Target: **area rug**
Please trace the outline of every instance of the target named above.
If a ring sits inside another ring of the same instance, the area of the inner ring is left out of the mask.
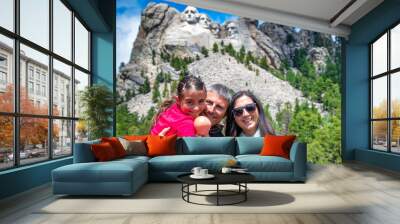
[[[208,206],[192,204],[183,201],[181,195],[181,185],[176,183],[152,183],[144,185],[135,195],[129,197],[77,197],[68,196],[56,197],[55,200],[45,205],[34,213],[77,214],[97,214],[154,213],[360,213],[360,209],[359,205],[347,202],[333,193],[316,184],[289,184],[275,183],[270,184],[262,183],[248,184],[249,189],[247,201],[236,205],[216,206]],[[197,203],[216,204],[215,196],[192,196],[190,199]],[[197,190],[208,190],[215,189],[214,185],[201,185]],[[224,197],[222,203],[228,203],[241,198],[231,197]],[[234,186],[223,188],[228,190]]]

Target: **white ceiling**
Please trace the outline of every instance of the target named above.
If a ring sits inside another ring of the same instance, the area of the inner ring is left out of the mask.
[[[224,12],[231,14],[275,23],[285,25],[326,33],[347,37],[351,31],[350,26],[378,5],[384,0],[171,0],[171,1],[202,8]],[[339,12],[349,4],[348,8],[340,13]]]

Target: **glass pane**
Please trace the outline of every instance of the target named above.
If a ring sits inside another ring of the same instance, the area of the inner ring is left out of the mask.
[[[400,118],[400,76],[400,72],[396,73],[391,75],[391,115],[393,118],[398,117],[396,118]]]
[[[84,142],[88,140],[88,130],[86,122],[83,120],[79,120],[75,122],[75,143],[82,142]]]
[[[374,79],[372,85],[373,83],[373,114],[372,118],[387,118],[387,77],[385,76],[377,79]]]
[[[76,17],[75,20],[75,63],[86,69],[89,69],[89,33],[86,29]]]
[[[393,152],[400,153],[400,120],[394,120],[392,121],[391,122],[391,143],[391,151]]]
[[[3,169],[7,168],[12,167],[14,163],[13,144],[13,118],[9,116],[0,116],[0,166],[0,170]]]
[[[372,54],[373,64],[372,62],[373,70],[373,76],[377,75],[387,71],[387,34],[385,34],[375,42],[372,46],[373,50]]]
[[[71,67],[59,61],[54,59],[53,62],[53,92],[52,90],[53,98],[53,115],[67,117],[72,117],[72,78],[71,71],[72,73]]]
[[[14,102],[14,84],[13,61],[13,40],[2,35],[0,35],[0,112],[13,112]]]
[[[385,151],[387,151],[387,121],[373,121],[372,124],[372,131],[373,149],[375,149]]]
[[[80,71],[80,70],[75,69],[75,117],[80,117],[81,114],[80,99],[81,92],[85,89],[85,87],[89,86],[89,75]]]
[[[58,157],[72,154],[72,121],[68,120],[53,120],[53,157]]]
[[[40,118],[21,117],[20,120],[20,164],[25,164],[37,162],[43,160],[49,159],[48,146],[48,119]]]
[[[391,30],[391,69],[394,69],[400,67],[400,24]]]
[[[31,41],[43,47],[48,49],[49,41],[49,0],[34,0],[36,1],[28,0],[20,0],[20,32],[22,36]]]
[[[53,23],[53,51],[71,61],[71,51],[72,45],[71,41],[72,35],[72,23],[71,25],[72,12],[59,0],[53,0],[53,18],[54,16]]]
[[[14,13],[13,0],[1,0],[0,3],[0,26],[7,29],[11,31],[14,31],[13,24],[14,24],[13,21]]]
[[[49,96],[48,91],[48,63],[49,59],[48,56],[21,44],[20,79],[21,84],[20,93],[20,107],[21,113],[30,114],[34,114],[47,115],[48,113]]]

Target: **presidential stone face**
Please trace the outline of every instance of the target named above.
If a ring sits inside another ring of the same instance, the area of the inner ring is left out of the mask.
[[[209,29],[210,27],[211,21],[207,15],[205,14],[199,14],[199,22],[202,26],[204,28]]]
[[[230,22],[226,25],[226,29],[228,33],[228,37],[232,37],[230,38],[236,37],[239,32],[238,31],[238,27],[236,23],[234,22]]]
[[[220,31],[221,31],[221,28],[219,24],[217,23],[211,23],[210,25],[210,29],[211,33],[215,35],[216,36],[218,36]]]
[[[189,6],[183,11],[182,16],[183,20],[190,24],[194,24],[198,22],[198,11],[195,7]]]

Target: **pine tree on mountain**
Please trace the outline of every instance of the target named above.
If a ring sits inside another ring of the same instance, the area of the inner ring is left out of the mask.
[[[218,53],[219,49],[218,45],[219,44],[215,43],[213,45],[213,53]]]
[[[153,87],[152,98],[153,103],[155,103],[159,102],[160,95],[159,88],[159,84],[156,80],[155,83]]]
[[[146,77],[145,76],[145,81],[143,85],[139,88],[139,93],[144,94],[146,94],[150,92],[150,83],[148,78]]]
[[[267,60],[265,55],[264,57],[261,58],[259,62],[259,66],[265,70],[268,70],[269,68]]]
[[[239,52],[238,57],[238,59],[240,63],[244,63],[244,60],[246,55],[246,51],[243,45],[242,45]]]
[[[201,49],[201,53],[205,56],[203,57],[208,57],[208,51],[206,47],[205,49],[204,45]]]

